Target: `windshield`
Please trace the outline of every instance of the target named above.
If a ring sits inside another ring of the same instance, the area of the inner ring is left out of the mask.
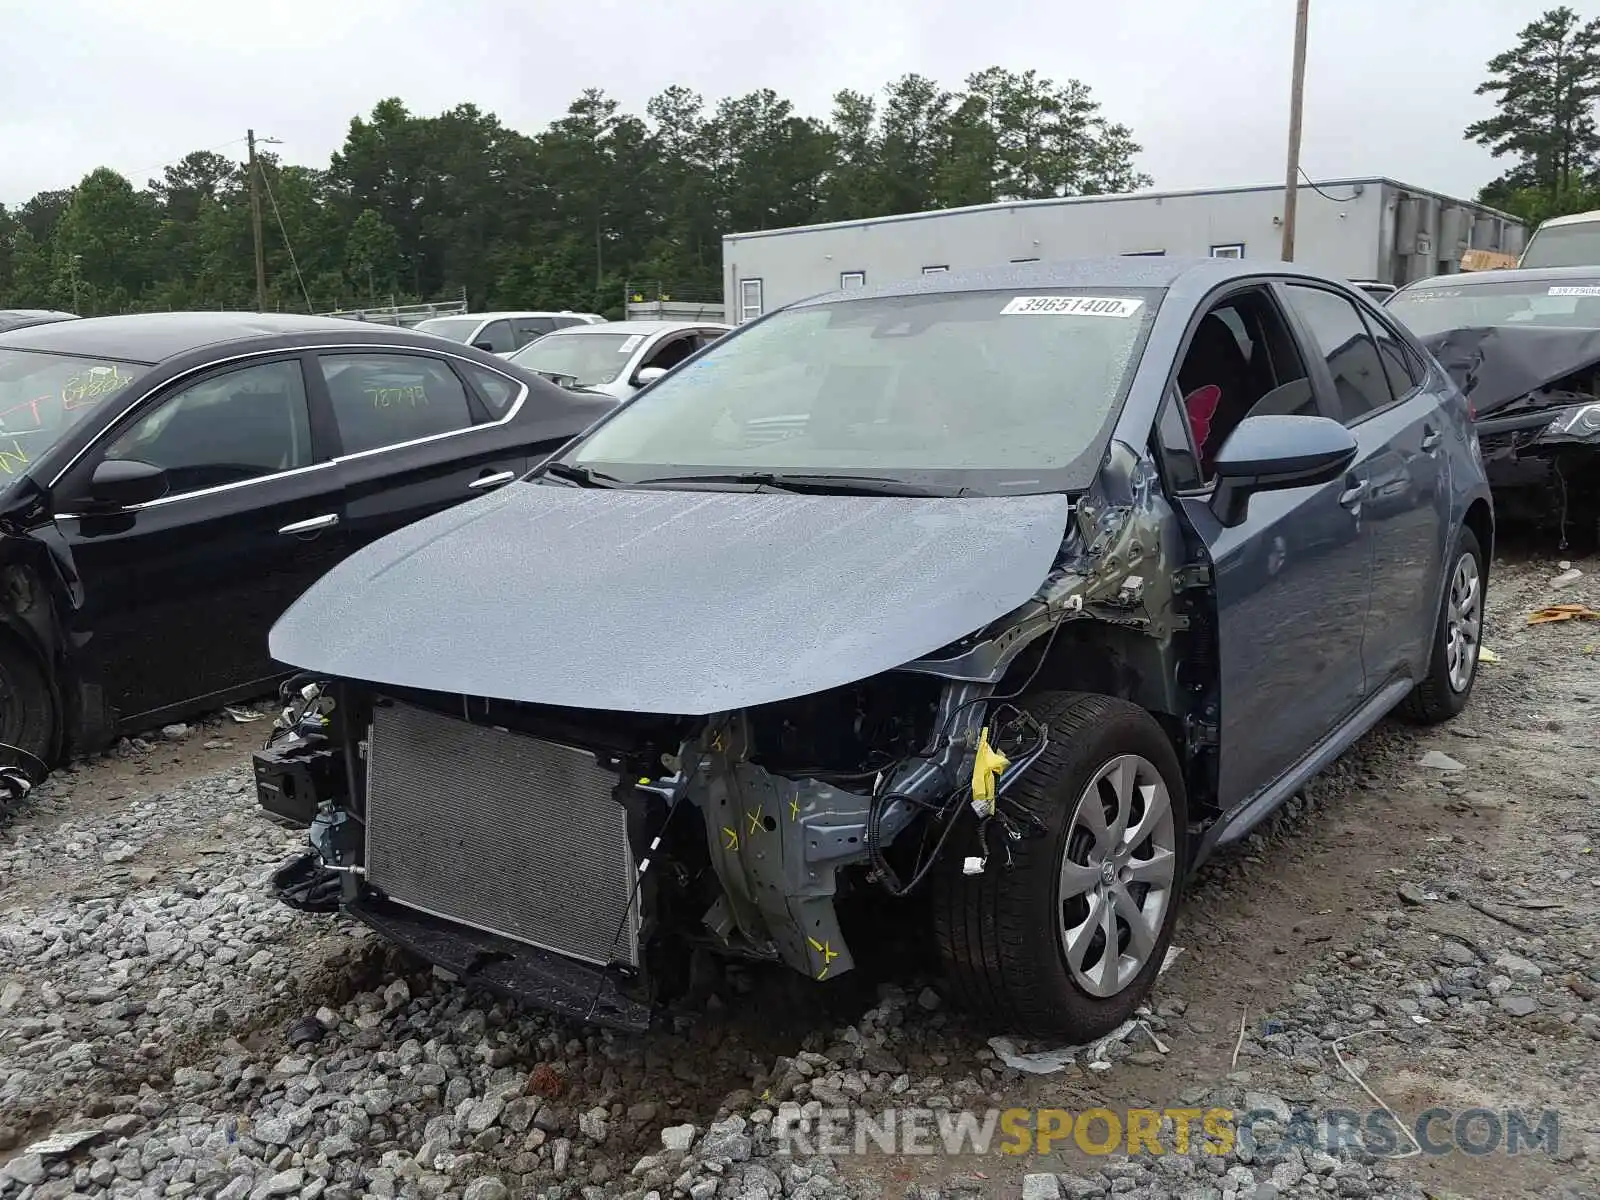
[[[0,483],[23,470],[52,447],[90,411],[105,400],[122,392],[149,369],[145,366],[118,361],[4,348],[0,348]]]
[[[567,460],[625,480],[703,473],[864,474],[999,493],[1074,490],[1091,482],[1112,421],[1129,385],[1161,292],[1152,289],[1080,290],[1023,296],[996,292],[949,293],[838,301],[781,311],[714,344],[705,355],[655,384],[573,449]]]
[[[1528,325],[1581,328],[1600,328],[1600,271],[1591,279],[1484,282],[1453,286],[1448,284],[1403,290],[1392,296],[1385,307],[1420,337],[1429,337],[1452,329]]]
[[[1519,263],[1521,267],[1600,266],[1600,220],[1567,225],[1551,226],[1536,231],[1526,247]]]
[[[558,331],[542,337],[513,355],[510,360],[530,371],[552,373],[573,377],[581,387],[607,384],[617,379],[644,338],[638,334],[612,333],[569,333]]]
[[[459,342],[465,343],[481,323],[477,318],[467,317],[448,317],[444,318],[432,318],[421,322],[415,327],[417,331]]]

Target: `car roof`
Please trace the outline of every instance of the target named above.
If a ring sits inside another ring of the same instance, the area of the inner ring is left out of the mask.
[[[1508,268],[1495,270],[1438,275],[1411,282],[1400,290],[1400,295],[1407,291],[1428,289],[1446,285],[1453,287],[1467,287],[1506,282],[1521,282],[1600,281],[1600,265],[1524,268]]]
[[[453,319],[475,319],[481,322],[498,319],[511,319],[535,317],[582,316],[595,315],[571,310],[509,310],[506,311],[470,312],[456,314],[442,314],[438,317],[428,318],[430,320]]]
[[[0,319],[11,318],[39,318],[44,317],[66,319],[77,319],[76,314],[66,312],[58,310],[18,308],[19,309],[0,309]]]
[[[1584,212],[1551,218],[1541,223],[1541,228],[1557,227],[1568,225],[1589,223],[1600,221],[1600,210],[1590,210]]]
[[[706,328],[731,328],[727,323],[719,321],[641,320],[612,321],[596,324],[572,326],[545,336],[568,335],[619,334],[633,335]]]
[[[201,347],[246,339],[319,332],[351,332],[373,328],[369,325],[341,318],[291,314],[235,312],[168,312],[84,318],[30,326],[0,335],[0,346],[110,358],[128,362],[152,364]],[[406,330],[392,331],[403,336]]]
[[[832,290],[797,302],[789,307],[801,307],[840,300],[994,291],[1024,292],[1028,288],[1111,287],[1170,288],[1189,277],[1210,284],[1284,270],[1321,279],[1334,278],[1296,266],[1253,260],[1128,255],[1124,256],[1013,264],[960,270],[906,278],[873,287]]]

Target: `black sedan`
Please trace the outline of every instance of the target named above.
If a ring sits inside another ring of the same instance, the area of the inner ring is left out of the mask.
[[[47,761],[104,746],[117,735],[262,693],[286,672],[269,658],[266,632],[302,590],[354,549],[411,522],[499,487],[525,473],[615,406],[613,399],[568,391],[484,352],[399,329],[376,328],[334,318],[236,313],[167,313],[70,320],[0,333],[0,743]],[[392,615],[375,609],[369,618],[380,626]]]

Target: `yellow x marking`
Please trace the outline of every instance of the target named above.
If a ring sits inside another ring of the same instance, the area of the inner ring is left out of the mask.
[[[838,952],[831,950],[831,941],[824,941],[820,942],[814,938],[808,938],[808,943],[814,950],[823,956],[823,965],[816,978],[821,981],[829,972],[832,961],[839,956]]]
[[[756,809],[752,810],[747,810],[747,818],[749,822],[750,829],[750,833],[753,834],[760,832],[763,827],[763,806],[758,805]]]
[[[799,812],[799,804],[797,798],[792,798],[789,804],[790,821],[797,821]]]
[[[731,827],[723,827],[722,831],[725,839],[725,849],[729,851],[737,851],[739,847],[739,836],[737,830]]]

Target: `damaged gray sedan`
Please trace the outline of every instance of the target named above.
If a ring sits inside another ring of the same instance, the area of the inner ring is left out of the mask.
[[[310,828],[311,851],[276,874],[280,898],[302,909],[342,910],[453,973],[586,1020],[632,1029],[693,1000],[707,955],[780,963],[815,981],[845,976],[889,928],[930,934],[957,994],[981,1017],[1027,1036],[1088,1038],[1112,1029],[1140,1003],[1161,966],[1186,880],[1206,857],[1247,833],[1391,709],[1434,723],[1460,712],[1474,686],[1494,519],[1465,400],[1430,356],[1349,284],[1249,262],[1118,259],[932,277],[814,298],[747,324],[668,373],[524,481],[395,533],[348,558],[308,591],[271,632],[273,658],[299,669],[283,736],[256,757],[259,797],[271,813]]]

